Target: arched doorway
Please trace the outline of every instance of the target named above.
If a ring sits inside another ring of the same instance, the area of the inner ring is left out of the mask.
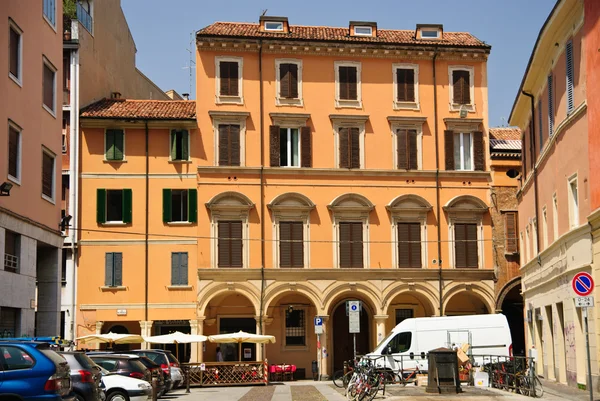
[[[509,326],[512,338],[513,352],[514,355],[525,355],[525,338],[524,333],[525,329],[523,309],[524,305],[523,299],[521,293],[521,286],[520,281],[515,286],[505,288],[508,290],[505,294],[501,305],[500,305],[502,313],[506,316]]]
[[[435,316],[435,308],[430,299],[426,296],[415,291],[404,291],[394,296],[388,304],[387,313],[388,316],[385,327],[385,332],[381,335],[385,335],[391,331],[396,325],[409,318],[424,317]],[[377,338],[378,343],[384,338]]]
[[[124,326],[122,325],[115,325],[110,328],[108,332],[114,333],[117,334],[130,334],[129,330]],[[111,348],[111,346],[107,344],[104,348],[108,349],[110,348],[114,351],[121,351],[121,352],[130,350],[130,344],[113,344]]]
[[[469,291],[462,291],[453,295],[448,302],[445,308],[445,315],[450,316],[465,315],[487,314],[491,312],[485,302],[480,297],[474,293]]]
[[[356,351],[357,355],[363,355],[371,351],[371,346],[370,337],[371,327],[370,323],[374,314],[369,310],[369,306],[362,302],[362,310],[360,314],[360,333],[352,334],[349,331],[349,319],[346,310],[346,302],[354,299],[345,299],[337,304],[333,309],[332,325],[333,331],[333,339],[332,343],[333,353],[333,372],[343,368],[344,361],[348,361],[354,357],[354,336],[356,336]]]

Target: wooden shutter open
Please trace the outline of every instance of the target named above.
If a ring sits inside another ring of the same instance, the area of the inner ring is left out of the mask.
[[[480,130],[472,133],[473,141],[474,168],[474,170],[479,171],[485,171],[485,150],[483,138],[483,134]]]
[[[163,196],[163,222],[166,223],[171,222],[172,218],[172,190],[170,189],[166,189],[166,188],[162,190]]]
[[[106,222],[106,189],[97,189],[97,223],[102,224]]]
[[[132,189],[123,189],[122,204],[123,209],[122,210],[122,219],[123,223],[131,223],[132,221]]]
[[[179,131],[181,134],[181,160],[188,160],[189,158],[189,132],[186,130],[183,130]]]
[[[281,165],[280,148],[280,137],[281,135],[280,130],[280,126],[276,125],[271,125],[269,130],[270,134],[270,167],[278,167]]]
[[[407,146],[407,129],[397,129],[397,169],[408,169]]]
[[[350,160],[350,168],[360,168],[360,133],[359,128],[353,127],[349,129],[350,133],[350,151],[351,155]]]
[[[515,253],[519,252],[518,247],[517,234],[518,230],[517,225],[517,212],[508,212],[504,214],[505,236],[505,253]]]
[[[454,155],[454,132],[450,130],[444,130],[445,165],[445,170],[455,170]]]
[[[192,223],[196,223],[197,222],[198,210],[198,198],[197,189],[189,189],[188,192],[188,221]]]
[[[21,78],[19,74],[19,51],[20,53],[19,45],[20,37],[19,33],[10,26],[9,32],[10,30],[9,49],[9,59],[10,57],[9,66],[9,71],[13,76],[17,78]]]
[[[279,94],[281,98],[290,98],[290,64],[286,63],[282,63],[279,67],[280,81],[280,92]]]
[[[43,102],[50,110],[54,111],[54,80],[55,72],[51,69],[44,63],[43,70]]]
[[[44,152],[43,154],[42,177],[42,193],[51,199],[53,197],[54,167],[54,158],[48,154]]]
[[[113,276],[113,253],[106,253],[105,256],[105,286],[109,287],[114,285]]]
[[[339,168],[350,168],[350,155],[349,148],[350,138],[349,140],[350,132],[350,128],[340,128],[338,132],[339,138],[339,157],[340,155],[339,164]]]
[[[301,138],[300,137],[301,147],[301,167],[312,167],[312,136],[310,127],[306,126],[302,126],[300,130]]]

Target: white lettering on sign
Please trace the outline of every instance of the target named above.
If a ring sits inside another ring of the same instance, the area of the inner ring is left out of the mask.
[[[576,307],[593,307],[594,305],[594,297],[592,296],[588,296],[584,297],[575,297],[575,303]]]

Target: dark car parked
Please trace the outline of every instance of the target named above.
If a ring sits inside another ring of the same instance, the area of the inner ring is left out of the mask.
[[[102,386],[100,369],[84,352],[59,352],[65,358],[69,365],[71,370],[70,374],[74,392],[78,401],[103,401],[105,397],[101,387]]]
[[[110,372],[125,376],[132,377],[138,379],[144,380],[150,383],[152,379],[151,372],[144,366],[139,357],[106,353],[102,354],[88,354],[89,357],[98,365]]]
[[[152,349],[148,350],[141,350],[136,350],[127,351],[129,354],[133,354],[147,357],[148,358],[160,366],[164,374],[165,380],[165,384],[166,392],[170,391],[173,387],[173,383],[171,373],[171,367],[169,358],[167,354],[171,353],[168,351]]]
[[[165,382],[164,374],[160,366],[145,356],[141,355],[125,354],[120,355],[131,356],[138,358],[151,373],[151,378],[156,378],[157,382],[157,396],[160,397],[165,394],[167,390]]]
[[[76,401],[71,392],[72,389],[68,363],[65,359],[51,349],[48,343],[28,341],[0,341],[0,399],[31,401],[45,400],[50,401]]]

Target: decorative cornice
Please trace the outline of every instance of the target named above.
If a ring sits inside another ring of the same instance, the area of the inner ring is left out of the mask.
[[[333,122],[354,122],[364,124],[369,119],[369,115],[362,115],[342,114],[330,114],[329,117]]]
[[[250,112],[234,111],[233,111],[212,110],[208,111],[209,116],[213,117],[222,118],[236,118],[241,119],[246,118],[250,116]]]
[[[274,112],[269,114],[272,120],[274,125],[283,125],[288,124],[301,126],[305,126],[308,120],[311,116],[310,114],[302,113],[276,113]]]
[[[426,122],[427,121],[427,117],[420,117],[400,116],[388,116],[387,119],[390,123],[401,123],[418,124],[422,124]]]

